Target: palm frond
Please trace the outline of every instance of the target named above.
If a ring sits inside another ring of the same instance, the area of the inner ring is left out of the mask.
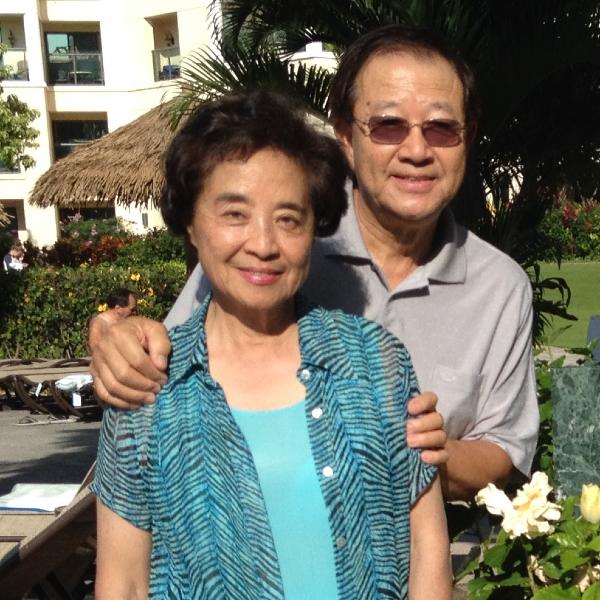
[[[318,115],[324,116],[327,96],[332,74],[324,68],[315,65],[308,67],[301,64],[294,64],[274,51],[259,51],[252,53],[241,47],[230,48],[222,52],[207,47],[193,52],[184,63],[181,70],[182,79],[180,96],[176,101],[170,118],[174,126],[199,103],[232,91],[261,86],[265,86],[301,99],[310,111]]]

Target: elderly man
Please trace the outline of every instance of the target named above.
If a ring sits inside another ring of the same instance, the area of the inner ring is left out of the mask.
[[[313,301],[366,316],[381,323],[402,340],[411,353],[421,387],[437,394],[449,439],[446,446],[448,459],[441,472],[446,499],[467,499],[489,482],[504,483],[515,469],[527,475],[534,454],[538,425],[538,416],[531,348],[531,289],[525,273],[510,258],[455,223],[449,206],[463,181],[468,147],[477,126],[473,76],[467,66],[439,41],[424,33],[391,25],[367,33],[349,47],[342,58],[330,94],[331,120],[354,173],[353,186],[349,186],[350,206],[337,234],[316,244],[310,278],[303,289]],[[163,328],[146,321],[113,332],[93,356],[99,397],[118,406],[141,401],[161,377],[169,347]],[[208,289],[197,267],[164,324],[170,327],[185,320]],[[408,424],[422,433],[414,445],[435,446],[440,442],[432,433],[434,420],[421,417]],[[439,462],[440,452],[424,458]]]
[[[96,315],[90,319],[88,337],[88,345],[92,353],[100,341],[108,332],[111,326],[126,318],[137,314],[137,299],[135,293],[126,288],[116,288],[109,295],[106,302],[107,310]]]

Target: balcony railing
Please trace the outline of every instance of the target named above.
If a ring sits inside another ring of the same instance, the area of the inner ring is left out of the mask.
[[[69,53],[55,52],[48,55],[48,83],[51,85],[102,85],[104,82],[101,53]]]
[[[25,81],[29,80],[29,75],[26,57],[26,49],[22,48],[7,48],[0,58],[0,66],[11,68],[7,79],[12,80],[20,80]]]
[[[180,77],[180,69],[181,57],[179,47],[174,46],[169,48],[156,49],[152,51],[154,71],[154,77],[155,81],[174,79]]]

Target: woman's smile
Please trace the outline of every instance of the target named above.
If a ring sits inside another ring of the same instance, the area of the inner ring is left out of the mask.
[[[271,285],[277,282],[284,271],[267,268],[239,268],[241,274],[244,279],[250,283],[261,286],[266,286]]]

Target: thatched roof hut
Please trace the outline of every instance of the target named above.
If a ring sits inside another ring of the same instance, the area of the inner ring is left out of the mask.
[[[29,202],[42,207],[57,205],[64,207],[101,203],[114,203],[142,206],[158,201],[163,182],[162,165],[162,156],[173,135],[168,116],[171,102],[154,108],[130,123],[98,139],[77,148],[66,157],[56,162],[37,180]]]

